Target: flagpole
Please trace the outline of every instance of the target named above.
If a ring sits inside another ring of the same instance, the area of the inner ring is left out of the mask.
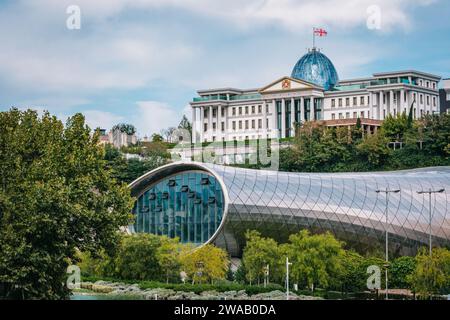
[[[315,31],[313,26],[313,50],[315,47]]]

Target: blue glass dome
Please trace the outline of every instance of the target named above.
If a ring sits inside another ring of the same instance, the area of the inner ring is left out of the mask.
[[[310,82],[318,85],[324,87],[325,90],[330,90],[337,84],[339,80],[337,72],[332,62],[323,54],[314,48],[313,48],[298,61],[294,67],[291,76],[293,78]]]

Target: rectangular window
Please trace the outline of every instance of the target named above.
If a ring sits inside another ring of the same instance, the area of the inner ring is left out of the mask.
[[[364,118],[364,111],[361,111],[360,113],[360,117],[363,118]]]
[[[356,120],[357,116],[357,112],[353,112],[353,118],[355,118]]]
[[[215,107],[213,110],[213,118],[216,118],[217,116],[217,110]]]
[[[335,120],[335,113],[332,113],[331,116],[332,120]]]
[[[350,106],[350,98],[346,98],[346,105],[347,107]]]
[[[426,101],[427,99],[427,105],[430,105],[430,96],[427,95],[426,99],[427,97]]]
[[[215,132],[216,129],[216,124],[217,123],[213,122],[212,127]]]
[[[436,106],[436,97],[433,97],[433,106]]]
[[[266,104],[266,113],[269,113],[269,106],[270,105]]]
[[[236,109],[234,106],[232,109],[232,115],[235,116],[236,114]]]
[[[248,114],[249,110],[248,106],[245,106],[245,114]]]
[[[232,129],[235,130],[236,130],[236,121],[232,121]]]
[[[270,128],[269,127],[269,120],[267,117],[266,122],[266,129]]]
[[[208,116],[208,111],[205,107],[204,112],[204,118],[207,118]]]
[[[423,102],[423,96],[424,95],[420,94],[420,104],[423,104],[424,100]]]
[[[251,107],[252,113],[253,114],[255,114],[255,106],[253,106]]]
[[[281,105],[281,101],[276,101],[276,108],[275,110],[277,114],[277,128],[279,132],[280,138],[281,136],[282,123],[281,120],[282,116]]]
[[[258,105],[258,113],[261,114],[262,112],[262,105]]]
[[[365,105],[365,97],[361,97],[360,100],[360,105]]]
[[[294,120],[296,123],[300,123],[301,121],[301,100],[295,100],[294,103]]]
[[[262,127],[262,119],[258,119],[258,129],[261,129]]]
[[[342,107],[342,98],[339,98],[338,102],[338,106],[341,107]]]
[[[346,119],[349,119],[350,117],[350,112],[346,112]]]
[[[225,131],[225,122],[221,122],[221,130],[222,132]]]
[[[252,120],[252,129],[255,129],[255,120]]]
[[[204,123],[204,132],[206,132],[208,127],[207,123]]]
[[[225,117],[225,108],[222,108],[221,111],[221,117]]]
[[[331,102],[331,107],[335,107],[335,99],[332,99]]]
[[[242,130],[242,121],[239,121],[239,130]]]
[[[343,114],[341,113],[339,113],[339,119],[343,119]]]
[[[239,115],[242,115],[242,107],[239,107]]]
[[[370,118],[370,111],[367,111],[367,118]]]
[[[245,129],[248,130],[249,128],[249,121],[247,120],[245,120]]]
[[[357,97],[353,97],[353,106],[356,106],[357,104]]]

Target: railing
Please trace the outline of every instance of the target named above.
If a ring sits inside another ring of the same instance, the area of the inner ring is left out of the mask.
[[[226,95],[210,95],[212,96],[196,97],[193,98],[193,102],[215,101],[222,100],[228,100]],[[257,100],[261,99],[261,95],[259,94],[250,94],[246,95],[238,95],[230,96],[229,100],[231,101],[242,100]]]
[[[230,100],[254,100],[261,99],[261,95],[259,94],[251,94],[247,95],[240,95],[230,96]]]
[[[225,95],[210,95],[212,96],[197,97],[193,98],[194,103],[195,102],[212,101],[223,100],[227,100],[227,96]]]

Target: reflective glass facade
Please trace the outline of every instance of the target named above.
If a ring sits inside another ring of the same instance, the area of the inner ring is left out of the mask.
[[[223,218],[224,204],[223,194],[220,185],[215,178],[206,172],[194,171],[187,171],[163,179],[150,186],[138,197],[133,210],[135,217],[134,231],[168,236],[172,238],[177,237],[184,243],[202,244],[208,241],[217,230]]]
[[[338,75],[336,70],[332,62],[323,54],[315,49],[312,49],[309,53],[305,54],[297,63],[294,67],[292,72],[291,77],[294,78],[307,81],[313,83],[322,87],[326,90],[331,90],[339,81]]]
[[[385,233],[389,231],[389,245],[391,254],[414,254],[419,247],[428,245],[430,231],[435,246],[450,246],[450,167],[429,168],[391,172],[355,173],[294,173],[246,169],[192,162],[178,162],[159,168],[141,177],[130,185],[133,195],[138,198],[134,211],[137,217],[134,231],[179,236],[183,242],[212,243],[224,248],[233,256],[240,256],[245,242],[245,231],[254,229],[281,242],[287,241],[290,234],[306,229],[319,233],[328,231],[360,252],[374,248],[384,251]],[[430,221],[428,196],[416,191],[445,188],[445,192],[433,195],[431,204],[433,213]],[[376,189],[401,189],[401,192],[389,196],[388,218],[386,223],[386,195],[376,192]],[[188,193],[183,191],[183,185],[195,191],[195,198],[189,198]],[[205,203],[212,195],[216,195],[217,203]],[[201,183],[204,176],[212,183],[206,186]],[[170,180],[175,180],[176,186],[170,186]],[[194,199],[202,199],[198,205]]]

